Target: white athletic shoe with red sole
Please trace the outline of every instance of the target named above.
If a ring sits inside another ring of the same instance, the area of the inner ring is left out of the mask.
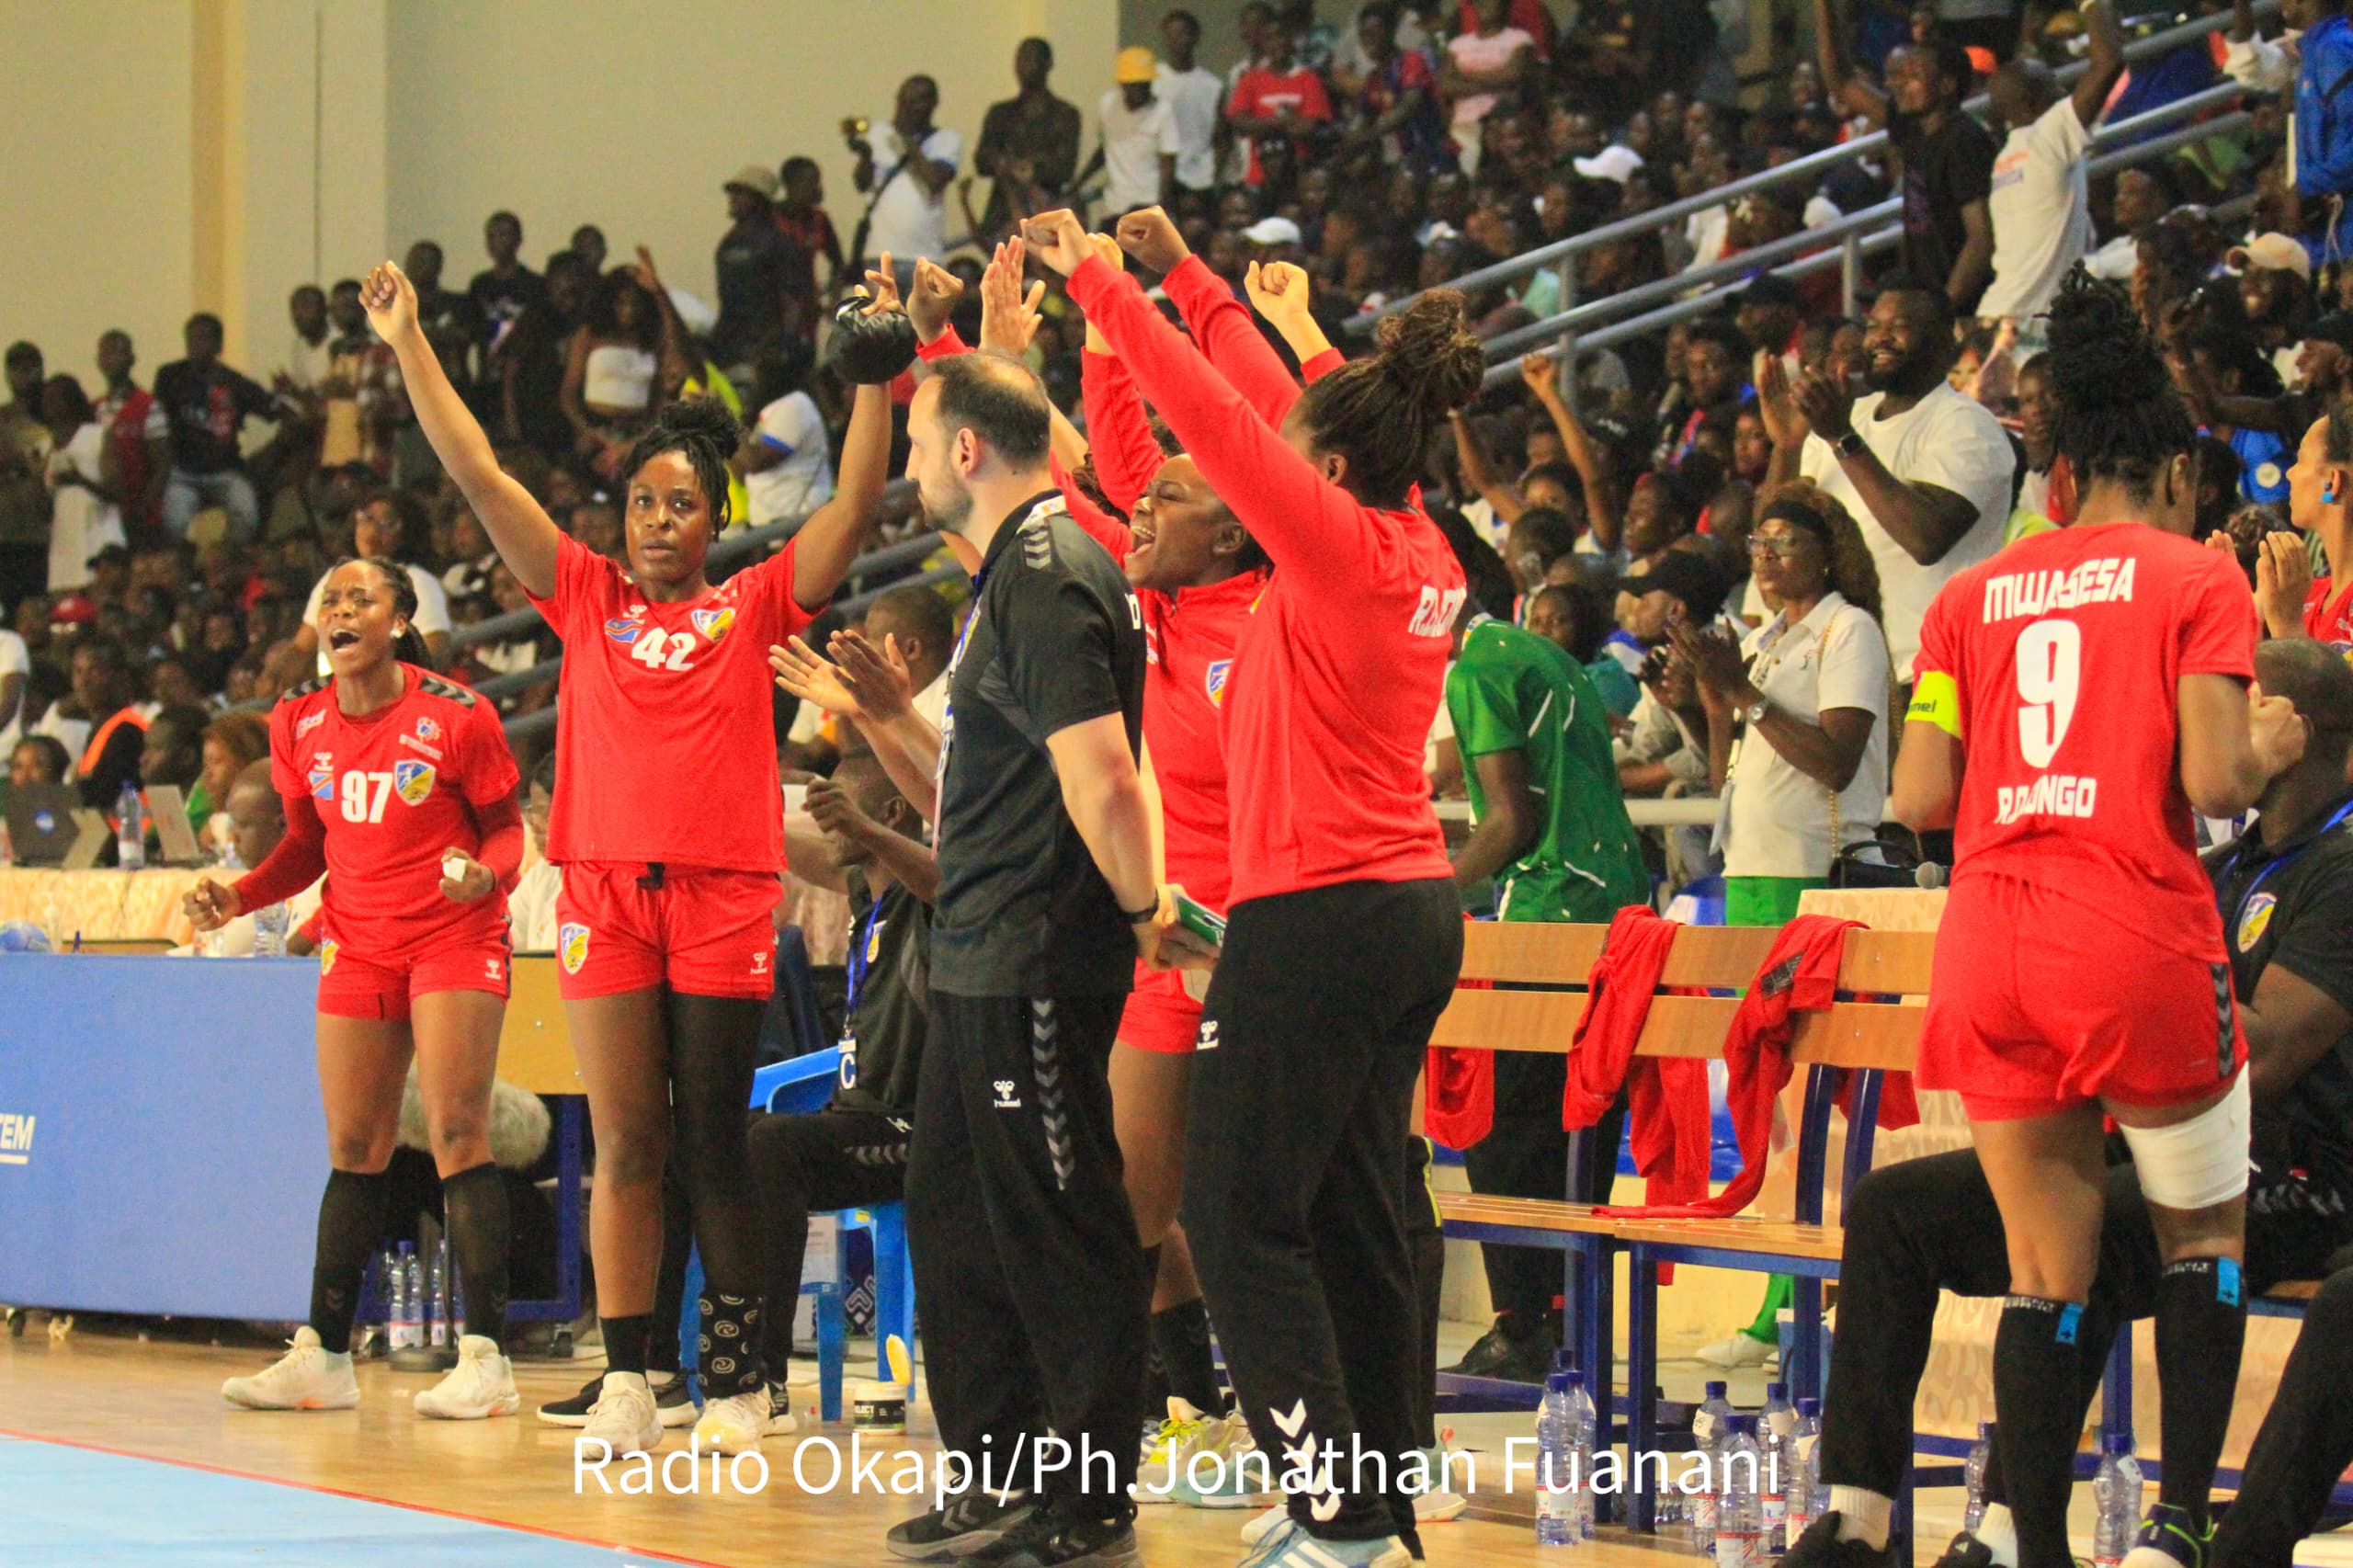
[[[269,1368],[253,1376],[226,1379],[221,1391],[231,1403],[256,1410],[328,1410],[355,1408],[360,1401],[350,1355],[326,1351],[316,1332],[306,1325],[297,1330],[287,1353]]]

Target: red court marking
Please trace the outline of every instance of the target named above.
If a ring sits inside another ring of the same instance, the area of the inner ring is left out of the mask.
[[[519,1524],[426,1505],[415,1504],[338,1488],[234,1470],[205,1462],[142,1453],[91,1442],[45,1436],[0,1426],[0,1438],[31,1441],[172,1466],[237,1479],[244,1479],[460,1520],[498,1529],[526,1533],[697,1568],[725,1568],[722,1564],[651,1549],[535,1526]]]

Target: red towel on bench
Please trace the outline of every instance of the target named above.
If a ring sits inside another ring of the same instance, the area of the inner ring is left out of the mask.
[[[1601,954],[1589,976],[1590,992],[1574,1037],[1563,1102],[1563,1127],[1572,1131],[1592,1127],[1625,1089],[1631,1125],[1631,1150],[1638,1171],[1646,1178],[1646,1198],[1662,1202],[1682,1202],[1706,1196],[1711,1152],[1711,1116],[1705,1061],[1637,1057],[1635,1050],[1678,925],[1638,904],[1620,910],[1613,919]]]
[[[1825,1010],[1834,1001],[1847,931],[1863,928],[1859,922],[1802,915],[1788,924],[1762,961],[1734,1017],[1723,1051],[1728,1073],[1727,1098],[1743,1157],[1743,1171],[1722,1193],[1679,1205],[1609,1210],[1631,1217],[1725,1217],[1739,1212],[1754,1199],[1765,1178],[1774,1103],[1792,1073],[1788,1050],[1799,1011]]]

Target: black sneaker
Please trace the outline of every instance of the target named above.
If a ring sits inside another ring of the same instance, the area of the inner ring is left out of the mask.
[[[1995,1561],[1992,1550],[1971,1532],[1965,1529],[1954,1536],[1936,1563],[1934,1568],[1992,1568]]]
[[[1492,1326],[1448,1372],[1461,1375],[1541,1382],[1549,1368],[1552,1345],[1548,1343],[1543,1320],[1529,1322],[1515,1312],[1501,1312]]]
[[[1130,1516],[1105,1519],[1075,1519],[1051,1505],[1039,1508],[968,1561],[977,1568],[1138,1568],[1142,1561]]]
[[[949,1562],[966,1558],[995,1544],[1006,1533],[1038,1510],[1027,1492],[1000,1493],[977,1490],[964,1494],[942,1507],[897,1525],[887,1533],[886,1545],[896,1557],[915,1562]]]
[[[1839,1540],[1837,1533],[1842,1518],[1838,1511],[1831,1509],[1813,1521],[1796,1541],[1790,1543],[1780,1561],[1781,1568],[1890,1568],[1891,1555],[1887,1551],[1875,1551],[1861,1540]]]
[[[694,1426],[699,1415],[682,1373],[672,1371],[666,1374],[648,1373],[649,1382],[655,1395],[659,1423],[667,1429]],[[602,1373],[593,1377],[574,1397],[540,1405],[536,1413],[540,1421],[551,1426],[573,1428],[585,1427],[590,1411],[601,1394]]]

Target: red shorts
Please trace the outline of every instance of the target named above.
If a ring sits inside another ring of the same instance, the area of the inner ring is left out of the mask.
[[[2052,1114],[2096,1098],[2139,1106],[2165,1106],[2205,1099],[2226,1088],[2246,1057],[2226,961],[2206,962],[2164,947],[2070,899],[2008,877],[1983,875],[1954,883],[1942,916],[1919,1055],[1918,1085],[1958,1090],[1972,1120],[2003,1120]]]
[[[1117,1040],[1132,1048],[1159,1053],[1188,1054],[1195,1049],[1203,1005],[1186,992],[1183,971],[1153,971],[1139,959],[1133,985],[1118,1029]]]
[[[635,863],[575,862],[565,865],[556,907],[560,994],[568,1001],[610,995],[667,984],[675,991],[695,995],[766,1000],[773,991],[774,914],[782,893],[777,874],[712,868],[646,866]]]
[[[407,1021],[414,997],[436,992],[472,991],[508,997],[511,944],[503,920],[493,937],[472,931],[392,961],[365,960],[342,950],[331,936],[321,940],[318,950],[322,969],[316,1005],[321,1013],[335,1017],[381,1021]]]

